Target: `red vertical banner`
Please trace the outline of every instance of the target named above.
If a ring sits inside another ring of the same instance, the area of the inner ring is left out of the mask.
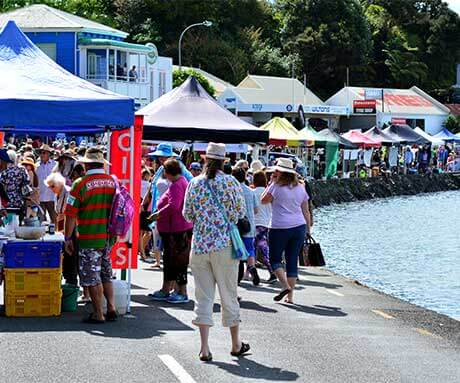
[[[128,242],[118,242],[114,247],[111,254],[112,262],[113,269],[127,269],[129,264],[129,258],[131,255],[131,268],[137,269],[137,259],[139,236],[140,229],[139,224],[141,196],[141,176],[142,142],[143,118],[136,115],[134,129],[134,137],[131,137],[131,129],[111,132],[110,150],[111,174],[115,175],[131,194],[135,203],[135,211],[132,226],[132,237],[131,250]],[[134,149],[131,153],[131,138],[134,142]],[[131,167],[134,171],[131,175]],[[130,165],[133,160],[133,166]]]
[[[4,132],[0,132],[0,147],[3,147],[4,143],[4,137],[5,133]]]

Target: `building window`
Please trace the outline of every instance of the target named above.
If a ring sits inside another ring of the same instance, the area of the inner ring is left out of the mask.
[[[56,44],[54,43],[39,43],[35,45],[41,49],[44,53],[54,61],[56,61]]]
[[[87,58],[87,79],[103,80],[107,80],[107,59],[106,55],[107,55],[106,49],[88,49]]]

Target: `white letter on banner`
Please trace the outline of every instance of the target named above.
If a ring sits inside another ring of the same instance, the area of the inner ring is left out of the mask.
[[[116,261],[117,265],[122,266],[126,265],[127,261],[127,256],[125,253],[127,249],[126,247],[122,245],[116,251],[116,256],[117,254]]]

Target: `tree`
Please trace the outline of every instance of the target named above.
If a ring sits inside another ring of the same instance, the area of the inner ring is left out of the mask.
[[[356,78],[365,77],[365,68],[369,62],[372,44],[369,26],[360,3],[356,0],[278,0],[275,5],[277,16],[281,25],[281,42],[284,47],[284,54],[294,57],[297,53],[300,60],[300,67],[295,68],[296,75],[301,78],[305,72],[308,86],[318,94],[326,97],[340,89],[346,81],[347,66]]]
[[[450,131],[453,133],[460,133],[460,119],[458,116],[457,118],[451,114],[450,114],[446,120],[445,123],[445,127]]]
[[[194,76],[207,92],[209,94],[214,98],[215,93],[215,89],[204,76],[200,73],[196,71],[191,69],[185,70],[175,70],[173,73],[173,88],[179,87],[181,85],[190,77],[188,76]]]

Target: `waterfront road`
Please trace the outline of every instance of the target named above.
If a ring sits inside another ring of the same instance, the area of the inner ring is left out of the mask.
[[[133,319],[121,318],[119,322],[100,325],[85,325],[80,322],[85,308],[81,306],[78,313],[67,313],[59,318],[0,318],[0,382],[173,382],[191,383],[196,382],[364,382],[460,382],[460,322],[455,321],[378,293],[320,269],[302,268],[295,298],[297,305],[275,304],[272,298],[278,287],[265,285],[256,288],[244,281],[239,293],[242,297],[242,337],[251,344],[252,353],[243,359],[231,357],[228,330],[221,327],[219,300],[215,305],[216,324],[211,333],[211,346],[214,357],[213,363],[204,364],[198,360],[199,334],[191,324],[194,302],[179,306],[150,302],[146,295],[161,284],[161,272],[149,270],[147,264],[141,264],[142,269],[133,273]],[[190,296],[193,297],[193,278],[190,278]]]

